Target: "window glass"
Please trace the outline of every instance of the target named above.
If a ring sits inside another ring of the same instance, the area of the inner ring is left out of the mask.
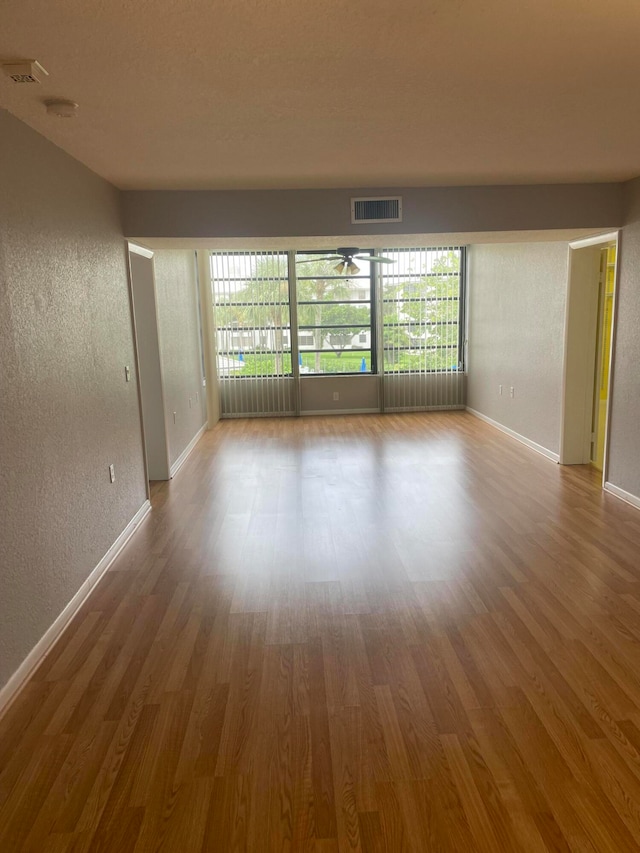
[[[462,249],[455,247],[443,249],[408,249],[384,250],[383,254],[395,260],[393,265],[386,265],[380,270],[382,298],[382,332],[384,371],[392,373],[411,372],[456,371],[461,368],[460,325]]]
[[[370,373],[376,369],[372,357],[375,347],[372,334],[372,264],[365,259],[356,259],[357,271],[342,273],[335,268],[343,266],[339,260],[322,260],[329,252],[316,253],[296,253],[297,304],[301,374]]]

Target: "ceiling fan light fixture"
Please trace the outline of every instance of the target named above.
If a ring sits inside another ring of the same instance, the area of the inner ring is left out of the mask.
[[[347,270],[349,274],[354,275],[355,275],[360,272],[360,268],[357,266],[353,260],[351,260],[347,266]]]
[[[335,272],[342,273],[347,266],[346,262],[342,259],[334,268]]]

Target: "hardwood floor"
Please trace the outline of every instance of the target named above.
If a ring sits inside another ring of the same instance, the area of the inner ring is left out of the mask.
[[[640,513],[601,491],[592,470],[557,466],[463,412],[280,420],[224,421],[205,436],[173,482],[153,485],[153,511],[0,723],[0,851],[63,852],[194,851],[410,851],[631,853],[640,849]]]

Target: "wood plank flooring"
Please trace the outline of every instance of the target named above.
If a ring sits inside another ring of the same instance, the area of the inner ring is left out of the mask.
[[[632,853],[640,848],[640,513],[602,491],[592,470],[557,466],[463,412],[401,415],[223,422],[205,436],[174,481],[153,486],[153,511],[0,723],[0,851],[46,853],[257,851],[408,851]]]

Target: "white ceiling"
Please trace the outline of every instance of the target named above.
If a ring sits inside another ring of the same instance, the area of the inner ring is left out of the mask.
[[[454,185],[624,180],[640,175],[640,4],[635,0],[403,0],[153,0],[2,0],[0,7],[0,59],[37,58],[51,74],[43,85],[18,85],[0,78],[0,105],[120,188],[207,189]],[[80,103],[79,117],[65,120],[47,116],[41,101],[52,96],[70,98]]]

